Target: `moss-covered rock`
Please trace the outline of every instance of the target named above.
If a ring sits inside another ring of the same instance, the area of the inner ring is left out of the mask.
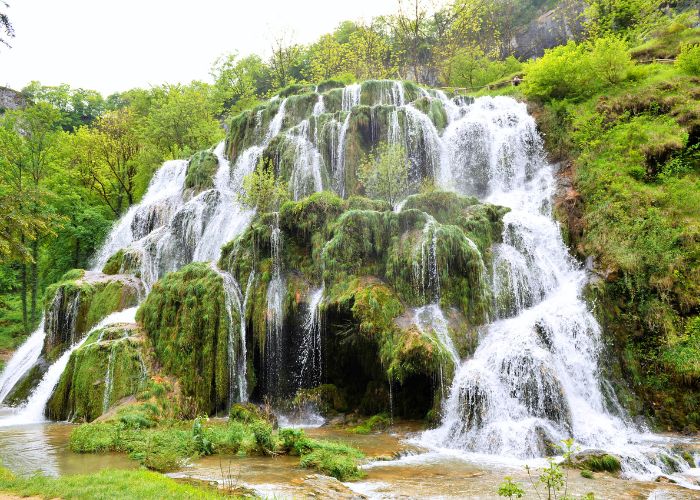
[[[149,295],[137,312],[137,319],[143,326],[154,350],[154,355],[165,373],[178,377],[184,397],[190,397],[197,411],[212,414],[227,409],[230,387],[228,358],[229,320],[226,309],[226,298],[222,277],[207,264],[195,263],[167,275],[154,285]],[[232,322],[237,325],[239,321],[237,317]]]
[[[101,273],[109,275],[124,274],[129,274],[140,278],[141,274],[141,254],[139,251],[128,248],[126,249],[120,249],[108,259],[103,268]]]
[[[137,325],[127,324],[112,326],[94,331],[81,347],[73,352],[53,394],[47,404],[47,416],[55,420],[68,420],[91,421],[103,414],[115,403],[125,397],[136,395],[143,386],[148,376],[144,350],[144,333]]]
[[[87,332],[101,320],[113,312],[136,306],[143,287],[139,279],[128,275],[109,275],[92,271],[79,271],[78,273],[71,271],[58,282],[47,287],[45,307],[45,326],[46,336],[42,354],[49,362],[57,359],[64,350],[81,339]]]
[[[192,189],[195,194],[205,190],[213,188],[214,184],[214,176],[218,168],[218,160],[215,154],[209,150],[204,150],[193,155],[188,164],[185,181],[185,189]]]
[[[439,298],[456,348],[462,355],[473,352],[476,342],[476,327],[487,320],[491,295],[485,275],[492,243],[499,241],[505,209],[480,204],[472,198],[437,191],[408,198],[411,207],[396,213],[385,203],[354,196],[344,200],[329,192],[318,193],[297,202],[289,201],[282,206],[278,215],[258,214],[248,229],[224,248],[219,266],[229,271],[241,285],[254,278],[245,316],[249,334],[248,346],[254,360],[253,372],[265,374],[266,344],[269,337],[267,291],[272,275],[272,250],[270,242],[273,226],[278,220],[282,241],[280,257],[286,292],[282,303],[284,350],[289,356],[284,365],[289,374],[294,374],[295,353],[305,324],[311,290],[324,285],[324,350],[326,381],[337,386],[348,398],[348,406],[374,413],[387,410],[390,379],[395,385],[397,400],[410,415],[422,417],[434,405],[433,386],[435,380],[448,384],[453,368],[453,359],[436,332],[429,328],[422,331],[418,328],[410,308],[429,304]],[[265,397],[265,387],[258,386],[255,396]],[[412,392],[407,387],[419,388]]]

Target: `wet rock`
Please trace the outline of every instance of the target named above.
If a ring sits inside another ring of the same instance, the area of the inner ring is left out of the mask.
[[[338,480],[331,477],[318,474],[313,474],[305,477],[300,483],[304,491],[304,496],[309,497],[358,500],[367,498],[367,497],[353,491]]]
[[[616,473],[620,471],[621,467],[621,461],[620,457],[608,453],[603,450],[591,449],[593,450],[585,450],[575,454],[571,458],[571,463],[573,467],[590,470],[596,472],[607,472]]]

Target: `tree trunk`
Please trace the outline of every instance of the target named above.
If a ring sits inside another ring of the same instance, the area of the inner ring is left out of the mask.
[[[32,255],[33,261],[31,265],[31,306],[30,317],[32,321],[36,321],[36,312],[38,289],[38,265],[39,241],[38,234],[32,244]]]
[[[25,333],[29,333],[28,309],[27,304],[27,287],[28,283],[27,276],[27,267],[26,263],[22,263],[21,268],[21,289],[22,311],[22,315],[24,330]],[[24,235],[22,233],[21,238],[22,247],[24,247],[25,239]]]
[[[73,268],[80,268],[80,240],[76,237],[75,244],[74,257]]]

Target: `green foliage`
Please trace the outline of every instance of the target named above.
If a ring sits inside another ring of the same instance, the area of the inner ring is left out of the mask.
[[[214,176],[218,168],[218,159],[210,150],[204,150],[193,155],[188,164],[185,182],[185,187],[193,190],[197,193],[214,187]]]
[[[600,457],[596,456],[590,457],[581,464],[582,468],[595,472],[605,472],[616,473],[621,470],[621,462],[615,457],[607,454]]]
[[[692,75],[700,76],[700,44],[686,44],[681,47],[681,49],[675,64],[685,73]]]
[[[312,451],[301,456],[300,465],[305,468],[312,468],[331,476],[341,481],[353,480],[363,477],[363,472],[358,468],[359,460],[364,456],[359,451],[346,445],[337,443],[318,441],[312,441],[310,446]]]
[[[564,45],[547,50],[541,58],[526,64],[524,91],[526,96],[543,101],[566,98],[577,99],[589,96],[610,85],[614,85],[626,79],[632,66],[626,43],[621,39],[614,36],[609,36],[585,43],[576,43],[571,41]]]
[[[228,317],[224,308],[225,302],[222,278],[207,264],[194,263],[166,276],[155,284],[150,293],[137,312],[137,319],[143,326],[153,346],[155,355],[164,371],[179,378],[184,395],[192,399],[194,413],[212,414],[226,407],[229,393],[228,350]]]
[[[506,476],[503,481],[499,486],[498,491],[498,495],[503,497],[512,498],[522,498],[525,492],[519,483],[514,483],[511,477]]]
[[[451,60],[451,67],[450,71],[451,79],[448,85],[456,87],[466,87],[473,91],[478,89],[490,83],[520,71],[522,64],[512,55],[502,60],[495,60],[485,56],[482,50],[477,47],[466,47],[458,50]]]
[[[589,479],[593,479],[594,477],[593,472],[589,470],[585,469],[583,469],[582,471],[581,469],[580,475],[584,478]]]
[[[195,449],[198,454],[206,456],[213,454],[213,445],[211,441],[206,437],[202,426],[202,422],[200,416],[194,420],[192,430],[192,437],[194,441]]]
[[[409,187],[408,172],[408,160],[405,149],[400,144],[382,144],[371,154],[366,157],[360,166],[359,177],[364,186],[365,193],[372,198],[382,199],[394,206],[408,194]]]
[[[239,201],[250,208],[254,208],[263,213],[272,211],[278,209],[280,205],[285,199],[288,193],[286,183],[279,178],[275,176],[273,165],[268,161],[261,159],[256,168],[252,173],[246,175],[243,182],[243,191],[238,195]]]
[[[357,434],[369,434],[376,431],[380,431],[386,429],[390,424],[390,417],[386,414],[378,414],[372,416],[361,424],[348,430]]]
[[[107,470],[87,475],[69,475],[58,477],[49,477],[38,475],[27,477],[16,476],[6,469],[0,469],[0,489],[23,496],[40,496],[45,498],[90,499],[156,498],[178,500],[221,498],[221,493],[214,489],[206,488],[185,483],[169,478],[161,474],[143,470]]]

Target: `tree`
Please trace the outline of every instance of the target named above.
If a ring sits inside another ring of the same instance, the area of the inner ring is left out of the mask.
[[[214,84],[212,97],[216,105],[218,112],[230,109],[234,112],[238,112],[254,105],[260,98],[268,93],[271,87],[269,71],[263,62],[256,54],[239,60],[238,54],[230,54],[225,57],[219,58],[212,67],[211,74],[214,79]]]
[[[421,63],[426,59],[426,22],[428,17],[428,13],[423,0],[410,0],[409,2],[399,1],[399,14],[394,17],[393,28],[395,38],[401,58],[410,69],[413,77],[419,84],[422,80]]]
[[[156,89],[151,110],[148,115],[145,128],[147,137],[162,151],[172,158],[188,156],[198,150],[209,147],[222,138],[223,133],[215,116],[215,107],[210,97],[211,87],[206,84],[198,82],[194,82],[188,86],[178,85],[166,85]]]
[[[242,192],[238,196],[239,202],[252,209],[254,208],[263,213],[270,212],[278,209],[281,204],[288,196],[288,190],[285,182],[275,177],[274,166],[270,160],[265,161],[261,158],[255,170],[244,177]]]
[[[47,195],[43,184],[54,165],[60,133],[60,113],[53,105],[41,102],[22,110],[17,110],[7,113],[4,118],[5,129],[3,144],[3,156],[6,155],[4,176],[13,190],[17,207],[14,213],[18,222],[26,221],[26,229],[20,229],[18,250],[28,246],[29,254],[22,258],[21,274],[23,319],[26,331],[30,320],[36,319],[39,282],[38,267],[40,239],[52,233],[48,222],[57,221],[47,210]],[[30,303],[28,308],[27,301],[28,293],[30,297]]]
[[[139,134],[140,120],[130,108],[123,108],[103,114],[92,128],[82,127],[71,137],[68,155],[70,164],[79,172],[83,185],[95,191],[117,218],[135,202],[137,185],[136,180],[142,166],[139,161],[139,156],[143,147],[143,141]]]
[[[349,58],[352,62],[355,75],[357,79],[382,78],[387,78],[391,76],[395,73],[392,63],[391,47],[388,38],[375,27],[362,25],[350,34],[347,52]]]
[[[394,206],[408,195],[409,191],[408,168],[408,160],[406,152],[403,146],[398,144],[384,144],[378,146],[375,151],[364,158],[359,168],[359,177],[364,187],[366,195],[370,197],[387,201]]]
[[[268,63],[271,71],[273,87],[277,89],[283,88],[291,84],[295,83],[294,68],[298,63],[302,50],[300,46],[287,41],[286,35],[281,35],[274,39],[272,47],[272,54]]]
[[[53,105],[60,113],[60,126],[67,131],[73,131],[83,125],[89,125],[105,111],[105,101],[97,91],[78,88],[73,90],[67,83],[57,86],[43,86],[39,81],[33,81],[22,90],[22,94],[31,102],[35,103],[44,102]]]
[[[317,82],[329,79],[345,71],[347,67],[348,59],[349,55],[345,45],[340,44],[331,34],[325,34],[310,48],[311,59],[310,63],[311,69],[311,80]],[[350,38],[356,34],[354,32]]]
[[[0,32],[4,30],[4,36],[0,36],[0,42],[8,47],[12,47],[8,43],[7,38],[13,38],[15,35],[14,28],[11,22],[7,13],[3,11],[0,11]],[[10,5],[3,1],[0,1],[0,7],[4,6],[6,9]]]

